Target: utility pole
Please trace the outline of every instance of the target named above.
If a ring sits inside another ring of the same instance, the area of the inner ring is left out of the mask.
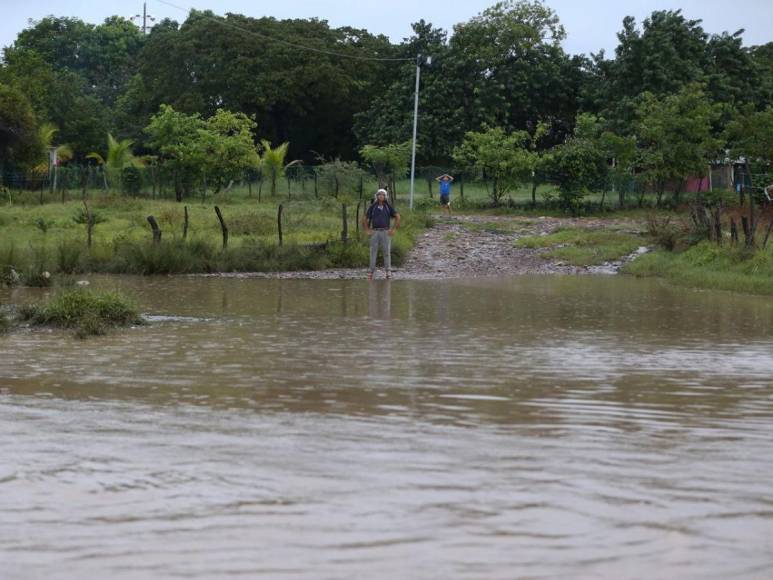
[[[422,55],[418,54],[416,60],[416,71],[415,94],[414,109],[413,130],[412,145],[411,164],[410,187],[409,208],[413,209],[415,173],[415,163],[418,117],[419,90],[420,84],[420,75],[422,60]],[[432,59],[431,55],[424,58],[424,64],[431,65]]]
[[[142,24],[141,28],[143,35],[147,34],[149,28],[148,21],[154,22],[156,19],[151,15],[147,14],[147,9],[146,2],[143,2],[143,10],[142,15],[137,14],[130,18],[131,21],[138,20],[136,21],[142,20]]]

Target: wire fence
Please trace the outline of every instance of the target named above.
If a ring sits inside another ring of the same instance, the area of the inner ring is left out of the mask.
[[[153,165],[112,170],[102,166],[69,164],[52,168],[49,172],[40,173],[15,171],[7,168],[2,171],[0,185],[7,189],[26,192],[26,199],[35,199],[40,203],[90,196],[102,192],[141,198],[201,200],[231,196],[253,197],[257,201],[283,199],[331,198],[349,201],[370,199],[379,187],[387,188],[394,203],[406,204],[411,184],[407,177],[377,173],[350,163],[330,163],[322,165],[296,165],[275,176],[258,170],[249,170],[226,180],[214,180],[206,175],[181,173],[166,165]],[[438,176],[448,173],[454,177],[453,192],[455,205],[484,206],[491,204],[491,181],[485,173],[466,171],[453,166],[418,166],[415,175],[414,192],[419,204],[430,204],[439,194]],[[753,173],[740,164],[713,165],[704,178],[698,178],[666,188],[671,191],[691,193],[704,193],[712,190],[745,193],[762,197],[772,178],[768,173]],[[641,176],[610,173],[606,181],[584,197],[590,202],[622,206],[641,206],[661,197],[647,180]],[[552,205],[558,203],[557,185],[547,180],[541,183],[527,183],[515,188],[498,202],[508,205]]]

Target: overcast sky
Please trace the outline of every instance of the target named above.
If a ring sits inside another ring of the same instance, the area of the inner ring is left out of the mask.
[[[298,18],[315,17],[328,20],[333,27],[349,25],[366,29],[373,33],[384,33],[395,43],[411,34],[410,24],[422,18],[449,31],[454,24],[468,19],[493,4],[494,0],[302,0],[284,2],[253,0],[168,0],[173,4],[186,9],[182,10],[156,0],[148,0],[148,13],[158,18],[170,17],[180,21],[184,20],[188,8],[211,9],[216,13],[235,12],[254,17]],[[591,53],[603,48],[611,55],[617,43],[616,36],[624,16],[633,14],[639,22],[654,10],[682,8],[686,17],[703,20],[703,28],[710,33],[731,32],[745,28],[744,45],[763,44],[773,40],[773,0],[677,0],[547,0],[546,4],[557,12],[568,33],[564,48],[569,53]],[[142,12],[142,2],[136,0],[0,0],[0,47],[11,44],[20,30],[27,27],[29,19],[39,19],[49,14],[78,17],[88,22],[99,23],[106,17],[115,14],[129,17]]]

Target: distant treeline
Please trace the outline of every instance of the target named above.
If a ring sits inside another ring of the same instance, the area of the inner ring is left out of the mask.
[[[414,35],[395,45],[382,35],[350,27],[331,28],[325,20],[251,18],[233,13],[221,18],[209,11],[192,11],[182,24],[169,19],[158,22],[146,36],[131,21],[115,16],[96,26],[74,18],[48,16],[24,30],[3,53],[0,76],[0,164],[32,167],[45,161],[41,157],[41,127],[55,128],[55,144],[68,144],[72,159],[82,162],[90,152],[105,151],[106,133],[132,141],[135,154],[151,153],[154,135],[145,130],[164,104],[176,111],[208,119],[221,110],[245,115],[255,124],[253,137],[273,143],[290,142],[289,158],[307,161],[319,158],[355,160],[364,145],[405,143],[411,136],[416,56],[432,55],[432,63],[422,69],[418,162],[424,164],[448,164],[467,133],[498,127],[507,134],[518,131],[541,135],[534,145],[547,150],[574,135],[577,116],[587,112],[602,120],[605,129],[623,138],[637,134],[637,114],[648,104],[696,85],[718,112],[712,119],[712,132],[719,137],[740,112],[764,111],[773,104],[773,42],[756,47],[742,47],[741,32],[711,34],[678,11],[656,11],[639,24],[630,16],[623,20],[615,55],[568,55],[561,46],[566,34],[557,14],[541,2],[507,1],[495,5],[448,32],[423,21],[413,24]]]

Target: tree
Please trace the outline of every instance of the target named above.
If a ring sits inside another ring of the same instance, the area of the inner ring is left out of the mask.
[[[247,170],[258,166],[259,158],[254,147],[253,132],[257,124],[245,114],[218,109],[214,115],[206,120],[203,128],[198,129],[200,143],[206,178],[215,184],[216,192],[233,180],[242,178]]]
[[[409,168],[411,152],[411,141],[382,146],[366,145],[359,151],[362,157],[372,168],[378,177],[380,187],[386,187],[395,200],[397,195],[396,186],[396,178],[405,176]]]
[[[730,147],[730,154],[735,159],[744,158],[754,170],[756,185],[764,187],[773,182],[773,107],[769,107],[764,111],[755,112],[750,104],[739,113],[729,124],[725,133],[725,137]]]
[[[730,147],[731,156],[735,158],[744,158],[768,166],[773,165],[773,107],[769,107],[763,111],[755,112],[751,106],[747,107],[740,111],[732,122],[728,124],[725,135]]]
[[[506,195],[516,186],[530,180],[536,161],[534,153],[529,150],[530,137],[526,131],[518,131],[508,134],[500,126],[479,132],[469,132],[465,135],[463,143],[454,150],[454,160],[461,166],[471,170],[481,172],[491,183],[490,197],[494,206],[498,206]]]
[[[264,175],[267,175],[271,181],[271,195],[276,196],[276,184],[278,180],[284,176],[287,169],[292,166],[299,164],[301,160],[295,160],[285,164],[285,161],[289,146],[288,142],[283,143],[277,147],[273,148],[268,140],[262,139],[261,144],[263,152],[260,158],[260,167]]]
[[[704,177],[710,161],[716,158],[722,142],[712,135],[712,124],[719,115],[718,107],[709,101],[700,85],[693,84],[685,87],[677,93],[660,99],[651,93],[645,93],[638,108],[637,140],[639,145],[639,163],[645,170],[645,179],[655,187],[659,205],[665,188],[670,184],[674,187],[673,204],[679,204],[679,195],[689,177]]]
[[[204,130],[205,124],[198,114],[189,115],[175,110],[171,105],[161,105],[160,109],[151,119],[144,131],[148,137],[148,144],[150,148],[158,152],[161,160],[164,164],[171,168],[174,180],[176,197],[177,201],[182,201],[184,196],[188,195],[193,185],[200,176],[202,172],[204,160],[199,142],[200,131]]]
[[[107,135],[107,150],[104,158],[99,152],[92,152],[86,155],[86,158],[95,160],[99,165],[103,166],[105,173],[105,186],[108,187],[108,173],[111,177],[117,177],[120,182],[122,179],[123,171],[127,168],[132,167],[137,168],[143,165],[142,161],[134,155],[132,149],[133,141],[129,139],[117,140],[109,132]]]
[[[271,18],[256,19],[236,14],[220,17],[208,11],[192,11],[181,26],[168,20],[153,28],[139,58],[139,80],[131,79],[128,97],[121,101],[122,119],[133,127],[142,126],[145,119],[164,102],[187,114],[198,113],[206,119],[220,109],[242,112],[254,119],[270,142],[290,142],[292,157],[314,158],[310,151],[350,158],[355,154],[354,137],[351,130],[354,114],[365,109],[391,76],[394,64],[360,59],[356,57],[391,57],[394,50],[387,38],[349,27],[331,28],[325,20],[278,20]],[[313,50],[300,50],[285,43],[307,46]],[[332,56],[327,51],[355,57],[351,59]]]
[[[554,12],[540,2],[507,0],[496,4],[470,20],[455,26],[452,36],[446,42],[446,32],[422,21],[413,25],[414,35],[401,46],[401,54],[412,60],[419,54],[432,54],[432,66],[422,66],[418,144],[420,161],[445,164],[467,131],[476,131],[485,125],[502,127],[506,132],[517,130],[533,131],[539,121],[547,121],[553,127],[552,136],[559,140],[568,133],[577,110],[577,99],[584,76],[585,59],[568,57],[561,47],[565,32]],[[395,82],[381,95],[377,96],[365,112],[356,116],[355,131],[361,143],[399,142],[411,136],[412,108],[415,83],[415,62],[402,65],[393,76]]]
[[[39,151],[38,158],[39,162],[36,166],[32,168],[33,173],[40,175],[47,175],[51,181],[52,187],[55,191],[57,185],[58,169],[58,164],[69,161],[73,156],[72,148],[67,144],[53,145],[55,135],[58,131],[57,127],[50,123],[43,123],[38,129]],[[54,164],[51,163],[51,153],[53,149]]]
[[[92,95],[86,94],[85,80],[77,74],[66,69],[57,71],[39,55],[33,51],[22,49],[5,49],[5,63],[0,69],[0,81],[13,86],[27,96],[38,120],[53,123],[58,129],[57,135],[60,141],[70,144],[76,154],[82,155],[100,147],[104,140],[105,131],[111,131],[112,123],[108,108]]]
[[[576,118],[573,139],[587,141],[589,153],[595,149],[596,156],[588,156],[592,171],[597,171],[596,176],[587,180],[584,186],[588,188],[601,188],[603,192],[601,204],[603,208],[606,192],[609,187],[618,191],[620,208],[624,206],[625,200],[625,193],[632,183],[636,159],[636,139],[632,136],[621,136],[610,130],[606,119],[589,113],[582,113]],[[600,182],[605,177],[605,182]]]
[[[112,16],[99,25],[87,24],[77,18],[48,16],[38,21],[18,35],[11,51],[31,51],[38,55],[55,70],[75,73],[83,81],[84,93],[96,97],[102,104],[111,107],[122,92],[138,65],[138,56],[145,39],[138,27],[126,19],[116,16]]]
[[[15,164],[23,167],[28,166],[38,161],[39,153],[41,146],[37,129],[37,120],[29,100],[18,90],[8,85],[0,83],[0,180],[2,176],[2,171],[5,165]]]
[[[558,185],[562,202],[565,208],[576,213],[586,192],[600,189],[604,187],[607,173],[607,159],[605,153],[594,140],[584,137],[574,137],[568,139],[565,143],[552,148],[550,152],[548,171],[552,181]]]
[[[344,161],[339,158],[327,160],[320,156],[318,159],[319,165],[314,169],[321,184],[328,187],[328,191],[332,191],[335,198],[338,198],[342,190],[352,192],[357,186],[361,184],[365,173],[360,167],[357,162],[352,162]]]

